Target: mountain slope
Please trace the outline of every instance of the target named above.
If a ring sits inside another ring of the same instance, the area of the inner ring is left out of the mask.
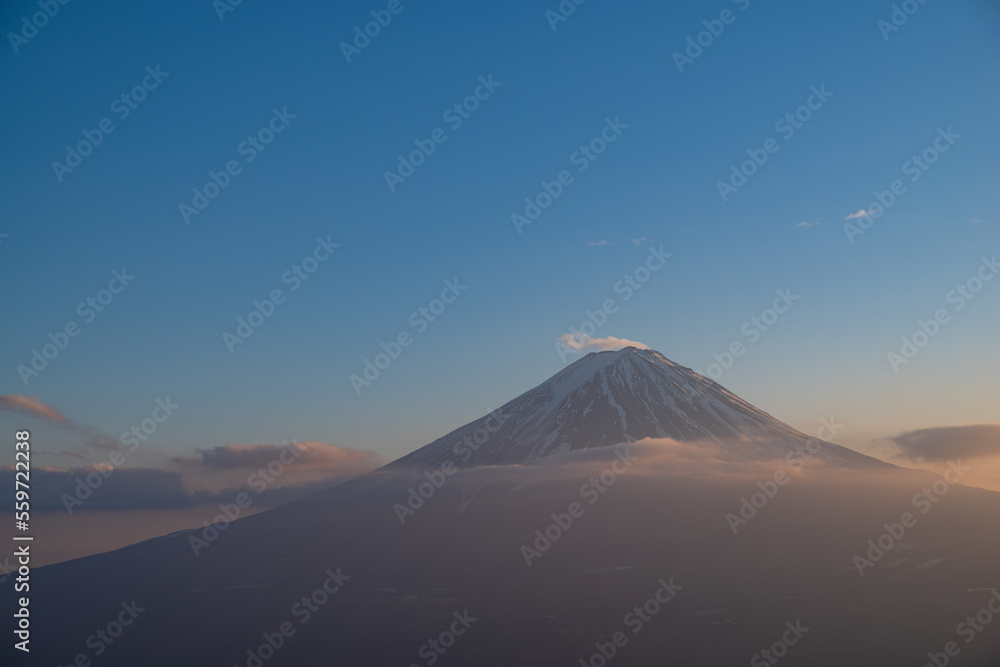
[[[708,440],[721,445],[735,460],[780,458],[790,451],[789,446],[815,440],[770,416],[709,379],[650,350],[627,347],[621,350],[591,353],[488,415],[461,427],[390,464],[389,468],[440,464],[450,461],[459,466],[527,463],[553,454],[652,438],[669,438],[680,441]],[[884,466],[882,462],[830,443],[822,443],[818,457],[842,464]]]

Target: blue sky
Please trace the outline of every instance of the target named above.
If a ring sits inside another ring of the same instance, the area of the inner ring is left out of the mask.
[[[892,3],[697,2],[680,7],[651,1],[586,2],[553,30],[545,16],[558,2],[476,4],[401,0],[402,11],[348,64],[340,48],[385,2],[242,3],[221,20],[209,0],[157,5],[68,3],[15,52],[8,36],[0,49],[1,192],[0,299],[7,318],[0,355],[0,394],[34,394],[72,419],[116,435],[149,415],[157,398],[169,396],[182,407],[151,442],[164,451],[298,438],[400,455],[494,408],[560,370],[554,342],[610,297],[621,307],[595,335],[639,340],[679,363],[703,369],[735,341],[750,342],[740,327],[773,304],[776,289],[789,289],[800,298],[719,379],[724,386],[805,432],[814,432],[822,416],[844,422],[842,443],[861,448],[872,439],[920,427],[996,421],[998,279],[956,313],[946,296],[1000,249],[996,155],[1000,138],[1000,13],[987,2],[928,2],[886,40],[877,24],[892,15]],[[852,244],[844,233],[845,219],[896,179],[908,190]],[[953,316],[911,362],[894,373],[886,356],[940,307]],[[510,216],[567,168],[575,180],[534,223],[516,232]],[[348,380],[403,330],[414,341],[359,397]],[[82,330],[26,387],[16,368],[74,319]],[[287,300],[231,354],[222,337],[277,287]],[[716,183],[773,136],[781,147],[724,203]],[[449,138],[392,192],[383,175],[439,127]],[[189,225],[177,209],[232,159],[241,170]],[[60,182],[51,166],[106,117],[116,127]],[[673,257],[626,303],[613,287],[660,246]],[[99,292],[122,267],[137,277],[91,322],[83,324],[76,305]],[[672,57],[727,8],[735,19],[680,73]],[[281,276],[315,249],[318,236],[341,245],[295,292]],[[408,319],[454,279],[469,287],[420,334]],[[903,165],[950,127],[960,138],[914,183]],[[580,174],[570,157],[615,118],[628,127]],[[788,139],[774,123],[806,102],[814,85],[834,94]],[[238,146],[285,108],[294,117],[250,163]],[[490,76],[500,84],[456,130],[442,116]],[[157,67],[168,75],[123,119],[111,105]],[[39,7],[11,1],[0,12],[5,36]],[[38,423],[53,452],[76,443],[79,433]],[[26,418],[4,413],[0,422],[14,429]]]

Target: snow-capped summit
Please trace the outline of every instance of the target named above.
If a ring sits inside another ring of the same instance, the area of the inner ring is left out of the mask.
[[[556,453],[636,441],[646,438],[669,438],[681,441],[708,440],[722,445],[737,459],[763,459],[780,458],[790,451],[789,443],[803,443],[813,439],[774,418],[710,380],[652,350],[627,347],[621,350],[591,353],[496,410],[393,462],[390,467],[441,464],[449,460],[459,466],[526,463]],[[841,463],[885,465],[878,461],[834,444],[823,443],[819,457]]]

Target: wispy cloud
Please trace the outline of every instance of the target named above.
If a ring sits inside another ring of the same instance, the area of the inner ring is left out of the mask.
[[[583,334],[565,334],[557,340],[562,345],[576,352],[614,350],[630,346],[645,349],[649,349],[649,347],[643,343],[614,337],[596,338]]]
[[[845,220],[850,220],[865,217],[870,217],[871,213],[863,209],[859,209],[859,211],[844,217]]]
[[[983,220],[978,218],[971,218],[967,221],[974,224],[979,224],[983,222]]]
[[[794,225],[798,228],[809,228],[821,225],[820,221],[803,221]]]
[[[59,455],[73,459],[89,462],[106,457],[110,452],[121,449],[121,442],[116,439],[102,433],[97,433],[92,435],[83,443],[70,448],[59,453]]]
[[[639,238],[631,239],[631,243],[635,245],[640,245],[644,242],[647,241],[647,237],[643,237]]]
[[[609,245],[609,242],[606,240],[599,240],[597,241],[591,241],[587,243],[587,245],[593,247],[600,246]]]
[[[58,410],[41,402],[37,397],[20,395],[6,395],[0,397],[0,412],[5,411],[13,411],[65,425],[67,420]]]

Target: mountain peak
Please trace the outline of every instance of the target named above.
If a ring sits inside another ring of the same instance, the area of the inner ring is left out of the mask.
[[[615,356],[616,360],[631,359],[638,359],[653,363],[663,363],[673,367],[681,368],[685,368],[668,358],[660,352],[650,348],[640,347],[630,345],[619,349],[595,352],[589,354],[586,356],[607,354]]]
[[[737,459],[779,459],[795,445],[812,439],[746,402],[717,383],[651,349],[629,346],[620,349],[589,353],[555,374],[551,378],[492,412],[395,461],[391,466],[438,465],[450,460],[457,465],[521,464],[562,452],[631,442],[648,438],[667,438],[680,441],[711,441],[723,445]],[[827,457],[842,462],[876,461],[836,445],[825,443]]]

